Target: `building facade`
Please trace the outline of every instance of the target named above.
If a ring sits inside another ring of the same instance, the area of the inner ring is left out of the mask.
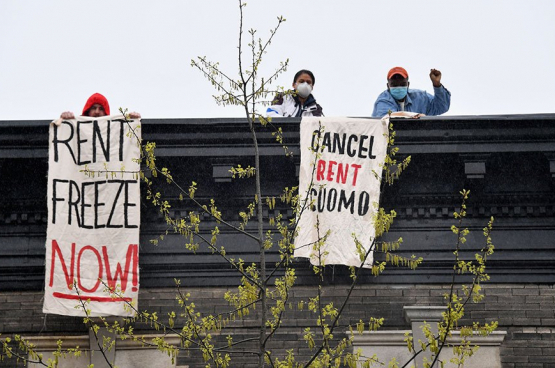
[[[555,114],[538,115],[429,117],[418,120],[392,119],[400,158],[411,155],[411,163],[396,184],[385,190],[382,206],[397,211],[397,218],[387,237],[404,239],[399,255],[424,257],[423,263],[415,270],[390,266],[379,278],[365,272],[345,309],[338,335],[347,335],[349,326],[374,317],[386,319],[382,329],[392,340],[394,331],[411,330],[410,307],[444,306],[443,294],[451,286],[455,237],[450,228],[455,222],[453,214],[460,206],[460,190],[471,190],[465,225],[472,231],[461,253],[468,260],[484,246],[482,229],[492,215],[495,219],[492,237],[496,248],[487,265],[491,280],[483,285],[485,301],[467,306],[462,323],[498,321],[500,336],[495,352],[501,367],[555,367]],[[34,338],[57,339],[61,336],[86,343],[89,332],[80,318],[43,314],[44,260],[47,217],[46,180],[48,165],[48,121],[0,121],[0,328],[1,338],[14,334]],[[197,200],[207,202],[214,197],[224,219],[235,223],[254,195],[254,179],[232,179],[228,170],[233,165],[254,166],[253,149],[247,122],[243,119],[143,119],[143,140],[156,142],[157,165],[168,167],[177,182],[186,188],[194,181],[198,183]],[[161,317],[177,308],[174,279],[179,279],[199,309],[209,313],[222,313],[229,309],[222,295],[240,282],[240,276],[218,257],[202,247],[194,254],[186,249],[180,237],[170,233],[156,246],[148,242],[167,230],[163,216],[145,200],[141,205],[140,283],[139,310],[156,311]],[[279,196],[284,188],[298,185],[299,147],[299,119],[274,120],[284,131],[284,142],[295,154],[287,158],[269,129],[259,128],[262,192],[268,196]],[[296,311],[286,318],[272,344],[278,353],[293,349],[299,358],[311,356],[311,352],[303,338],[303,330],[315,320],[308,311]],[[258,261],[257,243],[223,227],[218,240],[228,253],[249,263]],[[346,294],[350,279],[348,269],[341,266],[327,266],[323,296],[326,301],[341,300]],[[291,297],[292,304],[314,293],[315,278],[307,261],[300,259],[296,261],[297,287]],[[176,201],[179,194],[171,185],[161,189],[172,202],[171,215],[179,218],[196,209],[191,203]],[[247,318],[231,325],[230,330],[236,340],[258,336],[256,321]],[[201,354],[182,352],[177,357],[176,366],[204,367]],[[256,367],[256,359],[247,354],[235,355],[232,366]],[[148,324],[136,322],[135,330],[147,334],[157,333]],[[207,234],[216,223],[205,215],[203,229]],[[270,251],[267,261],[272,266],[278,259],[277,251]],[[276,208],[290,218],[293,213],[286,206]],[[14,366],[14,359],[1,361],[0,366]],[[252,220],[246,230],[255,232],[256,222]],[[467,282],[468,278],[460,277],[455,284]]]

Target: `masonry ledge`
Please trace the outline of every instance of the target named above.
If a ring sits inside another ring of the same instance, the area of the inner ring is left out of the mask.
[[[411,330],[398,330],[394,331],[365,331],[361,334],[355,332],[353,335],[353,346],[406,346],[405,338],[406,338],[405,334],[408,333],[408,336],[412,337],[412,333]],[[497,346],[501,345],[507,335],[507,331],[495,331],[486,336],[475,334],[471,337],[470,336],[471,345],[486,346]],[[453,345],[460,345],[463,339],[460,335],[460,331],[453,331],[451,337],[447,339],[447,343]]]
[[[22,337],[28,342],[34,344],[34,350],[47,351],[55,351],[58,347],[58,341],[62,340],[62,349],[66,349],[78,347],[88,350],[89,348],[89,335],[69,336],[59,336],[28,336]],[[116,350],[157,349],[156,343],[152,346],[127,338],[123,340],[119,336],[116,342]],[[181,342],[181,338],[176,334],[148,334],[144,335],[135,335],[144,339],[148,343],[153,343],[153,340],[159,338],[163,338],[167,344],[174,346],[180,346]]]
[[[443,313],[446,309],[446,306],[404,306],[403,308],[406,321],[410,323],[415,322],[437,322],[443,319]]]

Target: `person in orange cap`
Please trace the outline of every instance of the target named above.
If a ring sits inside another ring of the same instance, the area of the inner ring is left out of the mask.
[[[106,97],[99,93],[95,93],[89,97],[84,107],[81,116],[97,117],[101,117],[110,115],[110,107]],[[75,115],[71,111],[67,111],[62,113],[60,117],[63,119],[74,119]],[[142,118],[140,114],[136,112],[131,112],[128,116],[132,119],[137,119]]]
[[[441,115],[449,110],[451,93],[441,84],[442,73],[439,70],[431,69],[430,74],[430,78],[433,84],[434,92],[433,96],[425,91],[413,89],[408,90],[410,83],[408,73],[403,67],[394,67],[388,72],[387,79],[387,90],[381,93],[374,104],[372,117],[383,117],[390,111],[392,112],[391,116],[404,116],[417,118],[421,116],[430,115]]]

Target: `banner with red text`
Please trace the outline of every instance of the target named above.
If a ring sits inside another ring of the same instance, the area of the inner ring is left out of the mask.
[[[135,314],[129,303],[136,308],[139,284],[138,263],[140,214],[139,165],[136,161],[140,156],[138,143],[140,135],[139,120],[128,122],[121,116],[108,116],[99,118],[80,117],[51,124],[49,135],[49,165],[47,194],[48,210],[48,221],[46,245],[46,274],[43,312],[74,316],[86,316],[85,310],[90,310],[90,316],[131,316]]]
[[[295,240],[295,248],[294,257],[309,257],[312,264],[339,264],[361,267],[371,267],[373,258],[371,253],[363,264],[359,256],[354,238],[360,242],[364,250],[368,250],[375,235],[373,218],[378,208],[380,193],[380,180],[387,147],[389,118],[375,119],[332,117],[318,118],[317,117],[302,118],[300,132],[301,163],[299,177],[299,193],[301,197],[301,205],[307,198],[305,210],[300,215],[298,224],[299,232]],[[318,246],[318,240],[326,238],[322,246]]]

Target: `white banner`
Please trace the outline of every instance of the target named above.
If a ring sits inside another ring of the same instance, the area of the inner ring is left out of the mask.
[[[387,147],[388,127],[389,119],[339,118],[330,118],[303,117],[300,130],[301,163],[299,177],[299,192],[302,198],[308,198],[307,206],[299,220],[299,232],[295,240],[295,248],[294,257],[309,257],[312,264],[318,265],[321,257],[323,264],[340,264],[360,267],[362,263],[358,254],[353,236],[368,250],[374,237],[375,231],[372,219],[377,210],[380,196],[380,180]],[[318,250],[315,244],[321,238],[328,234],[325,244]],[[362,267],[371,267],[373,258],[371,253]],[[320,156],[316,157],[316,149]]]
[[[136,308],[139,287],[138,262],[140,213],[139,163],[134,161],[140,157],[137,137],[130,135],[136,134],[140,137],[139,120],[132,120],[128,126],[122,116],[108,116],[99,118],[82,117],[62,121],[60,125],[51,124],[49,136],[49,165],[47,197],[48,205],[48,223],[46,245],[46,276],[43,312],[74,316],[86,316],[84,308],[90,310],[90,316],[131,316],[135,314],[127,303],[132,303]],[[82,171],[87,169],[98,174],[91,176]]]

